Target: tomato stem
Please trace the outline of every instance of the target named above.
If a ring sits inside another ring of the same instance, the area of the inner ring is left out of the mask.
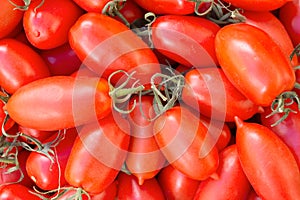
[[[29,7],[32,1],[30,0],[23,0],[24,4],[25,5],[18,5],[11,0],[8,0],[10,4],[11,4],[15,7],[14,10],[19,10],[24,11],[28,10]],[[43,5],[45,0],[41,0],[41,3],[37,6],[34,8],[34,12]]]
[[[125,6],[126,0],[112,0],[107,3],[102,10],[102,14],[105,14],[111,16],[117,16],[123,21],[126,26],[130,28],[130,24],[126,18],[120,13],[120,10]]]

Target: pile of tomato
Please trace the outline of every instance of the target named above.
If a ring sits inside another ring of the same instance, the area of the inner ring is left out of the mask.
[[[0,18],[0,122],[1,126],[0,149],[0,200],[50,199],[54,200],[73,199],[112,200],[116,199],[241,200],[300,200],[300,64],[300,0],[290,0],[105,0],[0,0],[1,7]]]

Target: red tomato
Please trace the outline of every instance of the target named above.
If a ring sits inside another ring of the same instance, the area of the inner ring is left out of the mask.
[[[126,0],[125,4],[119,11],[122,16],[131,24],[137,20],[138,19],[143,19],[144,17],[144,10],[135,3],[134,0]],[[114,18],[124,23],[122,19],[116,15]]]
[[[49,49],[57,47],[64,44],[68,41],[68,34],[69,30],[78,18],[80,16],[84,13],[72,0],[45,0],[39,8],[41,1],[32,1],[27,11],[25,11],[23,19],[23,26],[27,37],[30,43],[34,46],[40,49]]]
[[[275,0],[277,1],[269,0],[254,0],[250,1],[246,0],[223,0],[223,1],[231,4],[236,7],[241,8],[245,10],[262,11],[268,11],[277,9],[284,5],[286,3],[293,0]]]
[[[31,139],[26,136],[28,136],[32,138],[36,139],[41,142],[42,142],[52,136],[55,132],[56,131],[43,131],[26,127],[20,126],[19,124],[19,129],[18,129],[21,134],[22,132],[22,137],[23,137],[25,142],[28,143],[33,144],[33,140],[32,142]]]
[[[154,13],[158,15],[166,14],[170,14],[185,15],[194,13],[195,6],[195,2],[190,1],[186,0],[151,0],[153,1],[145,0],[134,0],[136,3],[147,11],[153,12]]]
[[[263,106],[269,106],[276,97],[281,93],[287,90],[291,90],[294,86],[295,80],[295,74],[290,62],[287,60],[285,55],[280,48],[268,34],[260,29],[250,25],[241,23],[224,26],[217,34],[216,39],[216,53],[220,64],[226,76],[238,90],[254,103]]]
[[[12,32],[14,31],[14,30],[22,20],[23,16],[23,11],[22,11],[15,9],[14,5],[13,5],[7,0],[1,0],[0,2],[1,6],[0,19],[0,38],[3,38],[7,36]],[[13,1],[15,4],[22,5],[24,4],[22,0],[17,0]]]
[[[11,94],[12,94],[18,89],[22,86],[35,80],[43,78],[50,76],[49,70],[46,64],[40,55],[31,48],[25,44],[14,39],[2,39],[0,42],[0,61],[1,59],[0,66],[0,84],[4,90]]]
[[[117,179],[119,187],[117,197],[118,200],[142,199],[153,200],[165,200],[164,195],[162,190],[157,180],[154,178],[146,180],[145,181],[143,185],[139,185],[137,180],[135,176],[126,174],[122,172],[118,175]]]
[[[170,164],[175,168],[190,178],[198,180],[203,180],[212,175],[216,170],[218,166],[218,151],[210,137],[207,133],[207,129],[196,116],[193,115],[190,111],[183,107],[175,106],[155,120],[154,128],[155,132],[155,138],[162,152]]]
[[[261,109],[260,107],[256,105],[237,90],[227,78],[224,73],[222,69],[216,68],[205,68],[201,69],[194,69],[189,71],[185,76],[185,84],[187,86],[183,88],[182,94],[182,98],[183,102],[200,112],[203,116],[217,120],[234,121],[234,116],[238,116],[243,119],[249,119]]]
[[[218,179],[209,178],[201,182],[196,194],[194,200],[206,200],[210,199],[219,200],[227,200],[246,199],[251,188],[251,186],[245,174],[244,173],[240,163],[237,151],[236,145],[231,145],[224,149],[220,154],[220,164],[218,169],[216,173],[220,176]]]
[[[34,191],[21,184],[8,184],[10,185],[5,185],[0,187],[0,199],[3,200],[22,200],[26,199],[35,200],[40,200],[40,199],[37,195],[30,193]]]
[[[300,184],[300,172],[296,161],[292,153],[288,147],[273,131],[262,125],[255,123],[248,123],[244,122],[237,117],[236,118],[237,131],[236,134],[236,143],[239,157],[243,170],[252,186],[259,196],[260,196],[264,199],[281,200],[283,199],[288,200],[293,200],[300,199],[300,192],[299,188]]]
[[[155,20],[151,26],[152,28],[152,40],[155,48],[160,52],[175,61],[186,66],[203,67],[212,67],[217,65],[218,63],[215,52],[215,46],[214,42],[216,33],[219,31],[220,27],[216,24],[204,18],[192,16],[165,15],[159,17]]]
[[[157,58],[150,48],[134,33],[125,25],[115,19],[105,15],[97,13],[88,13],[83,15],[82,15],[71,29],[69,38],[70,44],[78,56],[88,68],[95,72],[103,78],[108,78],[111,73],[117,70],[123,70],[129,72],[135,71],[137,73],[133,76],[138,80],[140,80],[142,84],[149,83],[152,75],[160,71],[160,67]],[[111,82],[115,84],[118,79],[114,77]]]
[[[88,68],[84,66],[81,66],[80,69],[79,69],[71,74],[70,76],[75,77],[79,76],[90,77],[98,77],[98,75],[94,72],[92,71]]]
[[[101,1],[97,0],[72,0],[77,4],[83,9],[88,12],[94,12],[101,13],[106,4],[112,0],[99,0]]]
[[[199,181],[189,178],[179,171],[175,169],[172,165],[167,166],[161,170],[157,177],[159,183],[163,191],[166,198],[166,199],[171,200],[180,199],[189,200],[193,200],[195,194],[199,185],[200,181]]]
[[[116,179],[112,184],[111,184],[102,192],[98,194],[91,195],[91,200],[112,200],[116,199],[118,187],[118,183]]]
[[[47,78],[38,80],[24,86],[11,96],[4,108],[8,112],[10,117],[16,122],[22,126],[35,129],[49,131],[60,130],[77,126],[105,117],[111,112],[111,99],[108,93],[109,89],[108,83],[105,79],[99,78],[80,77],[76,78],[67,76],[54,76]]]
[[[256,193],[253,189],[252,189],[249,194],[247,200],[262,200]]]
[[[287,3],[279,9],[279,18],[281,22],[282,22],[293,42],[294,46],[298,45],[300,42],[300,25],[299,27],[300,21],[300,1],[298,0],[293,0],[293,2],[289,2]]]
[[[100,122],[86,125],[82,128],[73,146],[65,171],[65,178],[70,185],[81,188],[87,192],[93,194],[97,194],[105,190],[116,178],[125,160],[129,144],[130,136],[121,130],[112,115],[110,115],[98,121]]]

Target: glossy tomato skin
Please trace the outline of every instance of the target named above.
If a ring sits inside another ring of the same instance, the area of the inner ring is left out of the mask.
[[[295,74],[290,63],[279,47],[267,33],[251,25],[238,23],[225,26],[217,33],[216,40],[216,52],[220,65],[226,76],[239,91],[254,103],[257,105],[265,106],[269,106],[276,96],[285,91],[290,90],[294,87],[295,79]]]
[[[216,170],[218,166],[218,151],[210,136],[207,133],[207,129],[196,116],[193,115],[190,111],[183,107],[179,106],[175,106],[167,111],[165,113],[155,120],[154,128],[155,132],[155,138],[162,152],[170,164],[175,168],[190,178],[197,180],[204,180],[213,174]],[[203,149],[203,145],[207,145],[205,149]]]
[[[0,66],[0,84],[4,90],[11,94],[12,94],[18,89],[22,86],[33,81],[50,76],[50,73],[48,68],[41,56],[30,47],[25,44],[14,39],[2,39],[0,42],[0,57],[1,61]]]
[[[9,1],[5,0],[1,0],[0,2],[1,6],[0,21],[0,38],[3,38],[7,36],[12,32],[14,31],[14,30],[22,20],[23,15],[23,11],[13,9],[15,8]],[[21,0],[17,0],[13,2],[19,5],[23,5],[23,1]]]
[[[287,3],[279,9],[279,18],[281,22],[282,22],[293,42],[294,46],[298,45],[300,42],[300,26],[299,28],[300,20],[300,1],[298,0],[294,0],[293,2],[289,2]]]
[[[159,15],[173,14],[182,15],[192,14],[194,11],[195,3],[190,1],[184,0],[155,0],[151,1],[143,0],[135,0],[136,3],[147,11],[149,11]]]
[[[220,154],[220,164],[218,169],[216,173],[218,174],[218,179],[209,178],[201,182],[196,194],[194,200],[207,200],[205,199],[224,200],[246,199],[251,188],[251,186],[246,176],[243,171],[242,167],[240,163],[237,151],[236,144],[229,146],[223,150]]]
[[[192,16],[164,15],[165,16],[160,16],[155,20],[151,26],[152,28],[152,40],[155,48],[160,52],[166,56],[177,62],[186,66],[203,67],[213,67],[219,64],[215,53],[215,37],[220,28],[218,25],[204,18]]]
[[[121,130],[114,118],[112,114],[94,123],[86,125],[81,129],[72,149],[71,154],[68,160],[65,172],[65,178],[69,184],[75,187],[79,187],[92,194],[97,194],[103,191],[115,180],[125,160],[129,144],[130,136]]]
[[[292,153],[286,144],[271,130],[261,124],[244,122],[238,118],[236,118],[237,131],[236,134],[236,144],[239,157],[243,170],[252,186],[259,196],[265,199],[272,199],[277,200],[283,199],[290,200],[300,199],[300,193],[299,189],[300,181],[300,172],[296,161]]]
[[[279,0],[275,1],[269,0],[254,0],[250,1],[246,0],[224,0],[224,2],[231,3],[233,6],[247,10],[258,11],[268,11],[277,9],[284,5],[286,3],[291,1],[293,0]]]
[[[108,93],[109,89],[107,81],[103,79],[83,77],[76,78],[67,76],[54,76],[38,80],[24,86],[11,96],[4,109],[8,112],[10,117],[15,121],[22,126],[39,130],[50,131],[60,130],[77,126],[97,120],[106,116],[111,112],[111,99]]]
[[[138,199],[157,200],[164,200],[165,198],[162,190],[158,182],[155,178],[149,179],[144,181],[143,185],[139,185],[137,180],[135,176],[126,174],[122,172],[118,175],[117,179],[119,186],[119,187],[117,195],[117,199],[122,200]]]
[[[79,7],[71,0],[58,0],[54,1],[50,0],[45,0],[42,6],[36,9],[35,9],[40,3],[40,1],[32,1],[27,11],[25,11],[23,19],[23,26],[27,37],[30,43],[34,46],[40,49],[49,49],[57,47],[64,44],[68,41],[68,34],[69,30],[78,18],[80,16],[83,14],[83,10]]]
[[[185,175],[179,171],[175,169],[172,165],[168,165],[161,170],[157,177],[157,179],[163,191],[166,198],[166,199],[170,200],[181,199],[187,200],[191,200],[193,199],[198,188],[199,187],[200,181],[189,178]]]
[[[10,185],[5,185],[0,187],[0,199],[3,200],[22,200],[26,199],[35,200],[40,200],[40,198],[36,195],[32,194],[33,190],[32,190],[21,184],[8,184]]]
[[[183,88],[181,100],[182,99],[184,103],[198,111],[203,115],[209,118],[217,120],[234,121],[234,116],[238,116],[243,119],[248,119],[258,112],[261,108],[255,104],[238,91],[228,79],[221,68],[204,68],[202,69],[194,69],[189,71],[185,76],[185,83],[186,87]]]
[[[111,73],[117,70],[123,70],[129,72],[136,71],[134,77],[141,81],[142,84],[149,83],[152,75],[160,71],[160,67],[157,58],[150,48],[136,35],[125,25],[113,18],[99,13],[87,13],[82,15],[70,30],[69,39],[70,45],[84,64],[103,78],[108,78]],[[118,78],[113,77],[110,81],[114,84],[117,84]]]

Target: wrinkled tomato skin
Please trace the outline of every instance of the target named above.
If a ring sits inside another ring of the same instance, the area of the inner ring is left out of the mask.
[[[295,47],[297,45],[300,43],[300,25],[299,27],[300,21],[300,1],[298,0],[294,0],[293,2],[289,2],[287,3],[279,9],[279,18],[285,27],[291,38]]]
[[[237,90],[227,78],[224,73],[222,69],[216,68],[205,68],[201,69],[194,69],[189,71],[185,76],[185,83],[186,87],[183,89],[181,98],[185,104],[199,111],[203,115],[209,118],[212,118],[216,120],[224,120],[228,122],[233,122],[235,116],[239,116],[241,118],[245,120],[250,118],[260,110],[260,107],[256,105]]]
[[[279,0],[275,1],[269,0],[254,0],[250,1],[246,0],[224,0],[224,2],[231,3],[233,6],[247,10],[256,11],[269,11],[278,9],[286,3],[291,1],[293,0]]]
[[[160,16],[155,20],[151,26],[152,28],[152,40],[155,48],[160,52],[171,59],[174,60],[183,65],[193,67],[213,67],[219,64],[215,52],[215,34],[219,31],[220,27],[216,24],[204,18],[192,16],[164,15],[165,16]]]
[[[0,84],[4,90],[10,94],[12,94],[22,86],[33,81],[50,76],[50,73],[48,67],[40,55],[36,52],[30,47],[15,39],[7,39],[9,38],[0,40],[0,61],[1,59],[0,68]]]
[[[285,91],[290,90],[294,87],[295,79],[295,74],[291,64],[278,46],[267,33],[251,25],[241,23],[236,24],[232,24],[221,28],[216,37],[216,52],[220,65],[226,76],[238,90],[250,100],[257,105],[265,106],[269,106],[274,99],[281,93]]]
[[[70,28],[83,13],[83,10],[78,6],[71,0],[55,0],[57,1],[49,0],[45,0],[43,4],[39,8],[35,9],[42,2],[38,1],[32,1],[28,9],[24,12],[23,23],[24,30],[29,41],[32,45],[40,49],[48,49],[55,48],[62,45],[68,41],[68,33]]]
[[[163,191],[166,198],[166,199],[171,200],[180,199],[189,200],[193,200],[193,199],[198,188],[200,183],[201,182],[190,178],[189,178],[179,171],[175,169],[172,165],[168,165],[161,170],[157,177],[157,179]]]
[[[218,169],[216,173],[218,174],[218,179],[209,178],[201,182],[196,194],[194,200],[203,200],[212,199],[216,200],[241,199],[246,199],[251,188],[251,186],[245,174],[244,173],[240,163],[237,151],[236,145],[231,145],[224,149],[220,154],[220,164]]]
[[[32,194],[33,190],[32,190],[25,186],[21,184],[8,184],[10,185],[5,185],[0,187],[0,199],[3,200],[22,200],[26,199],[35,200],[40,200],[40,198],[36,195]]]
[[[111,111],[111,99],[108,93],[109,89],[107,81],[101,78],[80,77],[76,79],[74,77],[64,76],[54,76],[47,78],[38,80],[24,86],[11,96],[4,108],[13,120],[22,126],[39,130],[50,131],[61,130],[66,128],[70,128],[88,123],[107,116]]]
[[[244,122],[237,117],[236,120],[237,129],[236,134],[236,141],[237,149],[242,168],[252,186],[259,196],[264,199],[281,200],[281,199],[292,200],[300,199],[300,192],[299,188],[300,182],[300,172],[295,158],[287,145],[271,130],[261,124]]]

